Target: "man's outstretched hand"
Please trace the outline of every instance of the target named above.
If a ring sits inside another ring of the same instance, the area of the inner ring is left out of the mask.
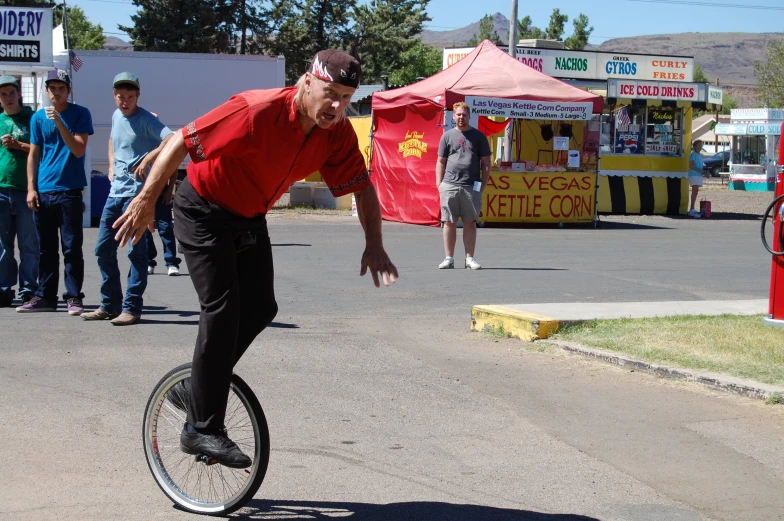
[[[395,283],[398,277],[397,270],[382,247],[367,247],[362,255],[360,276],[364,276],[369,269],[375,286],[380,287],[379,274],[385,286],[389,286],[391,283]]]

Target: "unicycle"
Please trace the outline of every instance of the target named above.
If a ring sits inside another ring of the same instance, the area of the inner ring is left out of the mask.
[[[268,467],[270,448],[268,425],[260,403],[248,385],[237,374],[232,376],[225,421],[229,437],[253,460],[251,467],[244,469],[234,469],[218,464],[206,455],[189,455],[181,452],[179,442],[180,433],[186,420],[186,412],[176,406],[188,402],[177,396],[170,396],[169,392],[175,384],[190,377],[192,364],[184,364],[172,370],[161,379],[155,387],[147,403],[144,414],[142,437],[145,455],[149,468],[161,490],[180,508],[195,513],[211,515],[224,515],[235,511],[251,500],[263,481]]]

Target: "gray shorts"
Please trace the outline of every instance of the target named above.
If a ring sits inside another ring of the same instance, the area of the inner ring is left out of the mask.
[[[458,186],[442,182],[439,186],[442,213],[441,220],[445,222],[457,223],[459,218],[464,222],[477,222],[480,214],[482,199],[482,193],[474,191],[469,187]]]

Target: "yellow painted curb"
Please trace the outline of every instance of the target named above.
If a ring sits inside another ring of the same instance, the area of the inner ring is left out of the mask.
[[[472,307],[471,330],[476,331],[482,331],[488,326],[497,330],[501,328],[513,337],[526,341],[530,341],[547,338],[557,330],[560,324],[558,319],[552,317],[496,305],[478,305]]]

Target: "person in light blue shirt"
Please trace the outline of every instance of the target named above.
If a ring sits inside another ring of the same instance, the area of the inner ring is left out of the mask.
[[[83,312],[82,291],[84,277],[83,238],[83,189],[87,185],[84,165],[88,136],[93,134],[91,114],[88,109],[68,101],[71,91],[71,80],[67,71],[55,69],[49,72],[45,82],[47,95],[52,105],[36,112],[31,118],[30,133],[30,149],[27,166],[28,183],[27,204],[34,213],[34,220],[40,247],[39,270],[39,284],[35,296],[28,302],[17,308],[17,312],[28,313],[32,312],[55,311],[57,307],[60,263],[59,250],[62,244],[65,291],[62,296],[66,303],[69,315],[78,316]]]
[[[692,146],[692,151],[689,157],[689,179],[691,190],[690,208],[688,215],[694,218],[701,218],[700,212],[695,210],[695,206],[699,190],[703,183],[703,172],[704,166],[703,159],[700,153],[703,145],[702,140],[696,140]]]
[[[131,268],[128,275],[126,293],[123,299],[117,255],[119,243],[114,237],[116,232],[113,226],[118,217],[122,215],[133,198],[141,191],[149,168],[172,133],[155,115],[138,106],[140,91],[139,79],[134,73],[122,72],[113,79],[113,94],[117,109],[113,115],[109,147],[109,174],[111,189],[103,210],[95,249],[95,253],[102,276],[101,290],[101,306],[97,310],[81,315],[84,320],[110,320],[113,325],[122,326],[136,324],[140,320],[143,304],[143,294],[147,285],[147,239],[151,240],[149,233],[145,239],[129,246],[128,256],[131,262]]]

